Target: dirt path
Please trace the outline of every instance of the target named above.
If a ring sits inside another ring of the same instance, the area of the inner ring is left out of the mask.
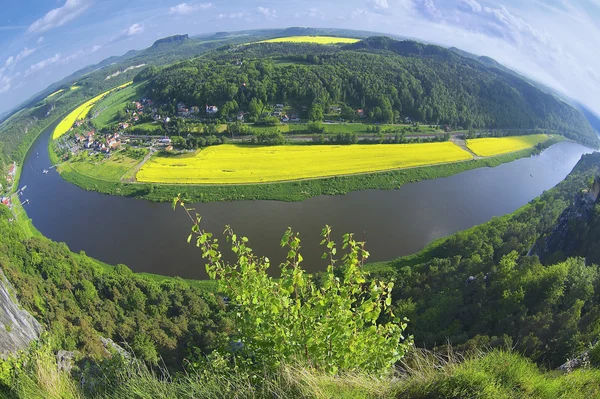
[[[473,156],[473,159],[482,159],[486,157],[484,157],[478,156],[467,147],[465,139],[461,139],[455,136],[453,136],[450,141],[452,142]]]
[[[150,158],[154,153],[155,151],[152,147],[149,152],[144,158],[135,168],[132,177],[125,179],[123,177],[128,174],[130,173],[130,171],[126,172],[121,178],[121,182],[130,183],[135,183],[136,181],[135,177],[141,168]]]

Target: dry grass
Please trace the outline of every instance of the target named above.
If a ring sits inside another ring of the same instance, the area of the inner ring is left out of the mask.
[[[450,142],[437,143],[390,145],[317,145],[260,147],[233,145],[222,145],[206,148],[195,155],[177,156],[155,156],[143,166],[136,176],[138,181],[144,182],[196,184],[231,184],[273,182],[327,177],[389,170],[462,161],[472,159],[471,154]]]

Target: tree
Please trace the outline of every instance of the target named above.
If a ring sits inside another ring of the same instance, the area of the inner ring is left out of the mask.
[[[310,108],[309,113],[309,120],[312,121],[322,121],[323,119],[323,109],[322,105],[317,103],[313,103]]]
[[[337,249],[328,226],[323,229],[321,243],[326,248],[323,258],[330,261],[318,287],[313,277],[303,270],[299,236],[288,229],[281,241],[281,246],[288,251],[286,262],[280,266],[281,274],[277,280],[268,274],[270,260],[255,256],[247,244],[248,238],[237,236],[229,226],[224,233],[237,259],[235,263],[223,262],[219,244],[212,234],[200,229],[200,217],[193,217],[179,197],[172,204],[183,206],[194,224],[188,242],[196,235],[196,245],[201,248],[203,258],[208,259],[207,270],[210,277],[218,281],[220,290],[230,298],[235,312],[235,337],[240,343],[236,355],[240,361],[249,358],[260,360],[259,368],[277,369],[284,362],[300,362],[333,374],[357,370],[379,373],[387,372],[406,352],[412,343],[412,336],[405,340],[402,334],[407,324],[393,313],[391,295],[393,284],[368,278],[363,266],[369,255],[362,242],[357,242],[351,233],[344,235],[342,248],[347,250],[341,259],[339,265],[335,266]],[[231,346],[229,342],[220,350],[226,356],[231,354]]]
[[[262,111],[263,107],[262,101],[255,98],[252,98],[249,104],[248,113],[249,111],[250,117],[255,119],[259,117]]]

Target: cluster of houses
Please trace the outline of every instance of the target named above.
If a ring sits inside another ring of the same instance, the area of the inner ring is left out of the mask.
[[[271,117],[272,116],[280,118],[280,121],[284,123],[291,122],[296,122],[294,123],[300,122],[300,118],[296,114],[292,114],[291,117],[284,113],[284,104],[275,104],[274,110],[271,114]]]
[[[96,134],[93,130],[83,134],[75,133],[75,139],[76,143],[82,146],[87,149],[96,151],[108,154],[112,151],[117,150],[121,145],[121,138],[119,133],[110,133],[105,135],[100,139],[96,139]]]
[[[14,163],[9,166],[9,167],[6,179],[9,185],[12,185],[14,182],[15,177],[16,173],[16,163]]]
[[[186,107],[185,103],[179,102],[177,105],[177,115],[180,117],[188,117],[200,114],[200,108],[197,106]],[[213,116],[218,113],[218,107],[213,105],[205,105],[205,111],[206,115]]]
[[[0,204],[6,206],[10,208],[12,208],[12,202],[10,197],[6,197],[2,196],[4,197],[0,197]]]

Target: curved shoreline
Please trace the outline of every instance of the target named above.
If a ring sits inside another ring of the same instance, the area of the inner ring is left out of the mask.
[[[89,191],[96,191],[104,194],[138,198],[158,202],[171,202],[173,198],[181,194],[187,201],[202,202],[251,200],[273,200],[289,202],[298,201],[321,195],[342,195],[350,192],[371,189],[391,190],[400,188],[404,184],[454,175],[469,170],[484,167],[493,167],[535,154],[539,152],[535,147],[524,150],[487,158],[474,159],[466,161],[369,173],[347,175],[323,178],[295,180],[282,182],[220,185],[196,185],[106,181],[79,173],[75,170],[60,170],[61,177],[68,182]],[[562,140],[553,137],[544,143],[543,150]],[[49,144],[49,154],[51,159],[55,156]]]

